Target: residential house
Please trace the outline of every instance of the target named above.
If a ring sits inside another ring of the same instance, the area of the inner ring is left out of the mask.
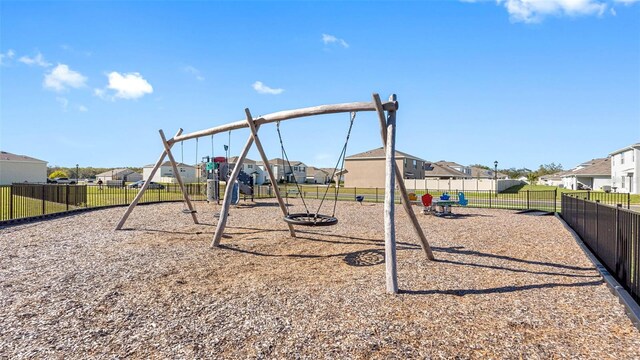
[[[454,168],[450,167],[445,164],[447,162],[439,162],[431,163],[427,162],[425,165],[424,174],[424,178],[431,179],[460,179],[469,178],[471,176]]]
[[[386,156],[384,148],[379,148],[352,155],[345,158],[345,164],[344,185],[347,187],[354,187],[383,188],[385,180],[385,162]],[[424,168],[425,160],[415,156],[396,150],[396,166],[399,168],[405,179],[424,179]]]
[[[331,174],[324,170],[319,168],[313,167],[307,167],[307,173],[306,182],[312,184],[326,184],[330,182],[331,178],[330,179]],[[333,173],[333,169],[332,170]]]
[[[307,176],[307,165],[300,161],[290,161],[290,167],[286,160],[279,158],[269,159],[269,163],[275,177],[279,181],[285,181],[289,183],[295,182],[298,183],[305,183]],[[261,170],[266,171],[264,162],[259,161],[255,163]]]
[[[262,167],[258,166],[258,162],[249,158],[245,158],[243,162],[241,170],[245,173],[249,175],[253,178],[253,184],[258,185],[262,185],[267,181],[268,175],[263,169]],[[229,167],[230,172],[234,168],[239,156],[235,156],[228,159]]]
[[[117,169],[113,169],[96,175],[96,180],[102,180],[106,184],[107,181],[116,180],[120,180],[126,182],[134,182],[142,180],[143,176],[139,173],[127,168],[119,168]]]
[[[470,166],[470,177],[474,179],[494,179],[496,178],[500,180],[506,180],[509,178],[508,175],[498,172],[496,176],[494,170],[476,167]]]
[[[437,165],[450,168],[455,170],[466,175],[468,177],[472,175],[471,172],[472,172],[471,167],[461,165],[457,163],[442,160],[435,163],[437,164]]]
[[[553,174],[545,175],[544,175],[539,178],[537,184],[540,185],[563,187],[563,180],[562,176],[570,172],[566,171],[561,171]]]
[[[177,183],[177,181],[170,161],[165,161],[156,172],[154,176],[149,180],[152,181],[162,183]],[[176,165],[184,183],[190,183],[197,182],[198,178],[196,174],[196,167],[182,163],[177,163]],[[152,170],[154,166],[153,164],[144,166],[143,171],[143,178],[145,181],[149,179]]]
[[[611,175],[612,168],[610,158],[600,158],[598,159],[593,159],[587,162],[581,164],[574,169],[562,176],[563,182],[563,186],[568,189],[575,190],[587,189],[594,190],[602,190],[612,186]]]
[[[8,185],[14,183],[22,183],[26,182],[33,183],[42,183],[46,182],[47,176],[47,163],[48,162],[24,155],[20,155],[9,153],[5,151],[0,151],[0,185]]]
[[[611,163],[611,185],[614,191],[635,194],[640,194],[640,142],[610,153]]]

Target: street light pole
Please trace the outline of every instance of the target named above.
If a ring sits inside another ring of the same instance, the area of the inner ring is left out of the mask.
[[[495,197],[497,198],[498,189],[497,180],[497,170],[498,160],[494,161],[494,183]]]

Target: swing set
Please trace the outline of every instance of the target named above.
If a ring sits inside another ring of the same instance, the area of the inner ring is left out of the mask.
[[[227,184],[233,184],[237,179],[248,152],[254,143],[260,155],[274,190],[275,195],[291,236],[296,237],[294,225],[311,226],[330,226],[338,223],[335,213],[339,190],[337,185],[334,195],[333,213],[329,216],[319,213],[329,191],[330,184],[326,188],[319,206],[314,213],[310,211],[304,199],[303,192],[296,181],[296,185],[304,205],[305,213],[289,213],[278,188],[276,179],[257,133],[262,125],[275,122],[283,156],[292,171],[292,167],[285,150],[279,122],[298,118],[328,114],[343,113],[350,113],[350,123],[344,145],[331,177],[343,173],[345,156],[356,112],[373,111],[377,113],[380,126],[382,142],[386,152],[385,169],[385,190],[384,213],[386,278],[387,292],[398,293],[396,262],[395,219],[395,188],[397,184],[402,200],[402,204],[414,228],[426,257],[430,260],[434,259],[431,248],[411,206],[401,172],[395,164],[395,141],[396,113],[398,109],[398,103],[395,95],[390,96],[389,101],[382,103],[378,94],[373,93],[371,102],[360,102],[325,105],[277,112],[254,118],[247,107],[245,111],[246,119],[183,135],[180,128],[171,139],[167,140],[163,130],[159,130],[164,149],[149,175],[149,180],[153,177],[167,156],[168,157],[184,198],[185,212],[191,214],[194,223],[198,224],[195,208],[188,195],[171,151],[173,145],[188,140],[244,128],[250,128],[250,135],[243,148],[231,173],[227,178]],[[234,186],[226,186],[219,218],[211,244],[212,248],[219,246],[226,226]],[[135,207],[144,194],[150,182],[146,180],[114,229],[120,230]],[[340,164],[340,172],[336,171]]]

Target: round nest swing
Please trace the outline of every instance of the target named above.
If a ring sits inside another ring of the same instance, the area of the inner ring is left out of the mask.
[[[295,225],[308,226],[330,226],[338,224],[338,219],[333,216],[319,214],[299,213],[294,213],[288,215],[284,217],[284,221],[291,224]]]

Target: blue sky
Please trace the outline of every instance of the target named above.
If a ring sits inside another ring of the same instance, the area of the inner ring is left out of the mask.
[[[479,163],[489,165],[498,159],[500,168],[519,167],[537,168],[541,164],[560,163],[566,168],[640,141],[640,2],[596,0],[369,2],[170,2],[166,1],[114,2],[0,2],[0,149],[46,160],[50,165],[107,167],[140,166],[154,162],[162,150],[158,128],[171,137],[179,127],[189,132],[243,119],[245,106],[255,115],[321,104],[370,100],[373,91],[385,98],[396,92],[400,105],[397,133],[398,149],[431,161],[445,160],[468,164]],[[285,121],[281,126],[289,158],[324,167],[334,166],[348,128],[348,114]],[[375,114],[359,113],[347,153],[352,154],[381,146]],[[275,126],[267,125],[259,131],[269,157],[281,156]],[[192,164],[196,159],[195,140],[174,148],[176,158]],[[231,153],[238,154],[248,135],[248,129],[231,133]],[[222,156],[228,133],[213,137],[213,154]],[[198,141],[198,158],[212,153],[211,137]],[[258,159],[255,149],[249,156]]]

